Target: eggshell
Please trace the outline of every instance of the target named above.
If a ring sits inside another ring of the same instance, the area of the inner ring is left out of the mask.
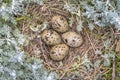
[[[41,36],[41,37],[43,41],[44,42],[46,43],[44,44],[51,45],[55,45],[61,43],[61,38],[59,34],[55,31],[51,29],[47,29],[45,30],[44,30]]]
[[[72,31],[70,31],[62,34],[62,38],[65,44],[66,43],[68,46],[73,47],[78,47],[83,43],[83,39],[81,35],[76,32]]]
[[[50,55],[51,59],[56,60],[54,61],[59,61],[64,59],[64,57],[68,54],[69,48],[66,44],[59,44],[57,45],[56,45],[51,48]]]
[[[52,28],[57,31],[62,33],[65,32],[69,30],[68,23],[66,18],[60,15],[56,15],[58,16],[54,16],[52,19]]]

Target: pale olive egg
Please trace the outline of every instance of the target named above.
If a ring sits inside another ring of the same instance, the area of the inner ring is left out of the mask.
[[[60,15],[57,15],[53,17],[52,20],[52,28],[58,32],[62,32],[61,33],[65,32],[69,30],[68,23],[66,18]]]
[[[57,45],[56,45],[51,48],[50,55],[51,59],[56,60],[54,61],[59,61],[64,59],[67,54],[68,54],[69,48],[66,44],[59,44]]]
[[[63,41],[69,46],[72,47],[78,47],[83,43],[83,39],[81,35],[76,32],[72,31],[68,31],[70,32],[63,33],[62,36]]]
[[[44,42],[46,43],[44,44],[51,45],[55,45],[61,43],[61,38],[59,34],[55,31],[51,29],[47,29],[45,30],[44,30],[41,36],[41,37],[43,41]]]

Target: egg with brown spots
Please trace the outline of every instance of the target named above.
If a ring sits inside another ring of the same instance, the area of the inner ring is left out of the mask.
[[[69,49],[69,47],[65,44],[60,44],[56,45],[52,47],[50,52],[50,56],[53,60],[58,61],[63,60],[68,53]]]
[[[55,45],[61,43],[61,38],[59,34],[55,31],[51,29],[47,29],[45,30],[44,30],[41,36],[41,37],[43,41],[44,42],[46,43],[44,44],[51,45]]]
[[[70,32],[63,33],[62,36],[63,41],[69,46],[72,47],[78,47],[83,43],[83,39],[81,35],[76,32],[72,31],[68,31]]]
[[[57,15],[53,17],[52,20],[52,28],[57,31],[62,33],[68,31],[69,30],[68,23],[66,18],[60,15]]]

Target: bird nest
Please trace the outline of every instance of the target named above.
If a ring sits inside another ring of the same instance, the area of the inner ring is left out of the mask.
[[[101,28],[95,27],[93,31],[91,31],[86,27],[88,26],[86,22],[83,23],[83,30],[79,32],[75,29],[78,24],[77,20],[75,15],[71,15],[71,14],[64,10],[63,11],[63,6],[60,5],[64,2],[53,0],[55,1],[48,2],[45,4],[41,6],[42,5],[32,4],[26,5],[27,18],[26,15],[24,19],[25,20],[19,21],[19,22],[21,33],[28,36],[29,41],[30,40],[28,45],[23,47],[24,51],[25,51],[32,57],[34,57],[42,59],[43,61],[44,66],[50,71],[54,71],[58,74],[61,79],[64,78],[71,78],[74,76],[76,79],[80,77],[82,80],[82,78],[87,79],[91,79],[97,75],[97,73],[105,73],[103,72],[106,70],[102,69],[102,64],[99,65],[99,67],[92,66],[92,64],[94,64],[96,60],[103,60],[100,55],[96,54],[96,50],[101,50],[101,52],[104,48],[104,43],[102,37],[105,32]],[[49,54],[51,47],[52,46],[47,46],[41,39],[41,34],[44,29],[49,28],[50,28],[51,24],[51,18],[55,15],[59,15],[65,16],[69,23],[71,17],[73,20],[73,22],[70,28],[71,31],[75,31],[83,36],[83,44],[79,47],[75,48],[71,48],[70,46],[69,53],[62,61],[54,61],[50,58]],[[81,16],[83,20],[84,22],[84,17]],[[87,66],[88,63],[90,67]],[[90,70],[91,69],[93,70]]]

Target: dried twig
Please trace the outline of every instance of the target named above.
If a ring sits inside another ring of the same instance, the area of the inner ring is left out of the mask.
[[[87,32],[86,33],[86,34],[92,47],[94,51],[95,54],[95,46],[92,42]]]
[[[115,59],[113,58],[112,70],[112,80],[115,80]]]

